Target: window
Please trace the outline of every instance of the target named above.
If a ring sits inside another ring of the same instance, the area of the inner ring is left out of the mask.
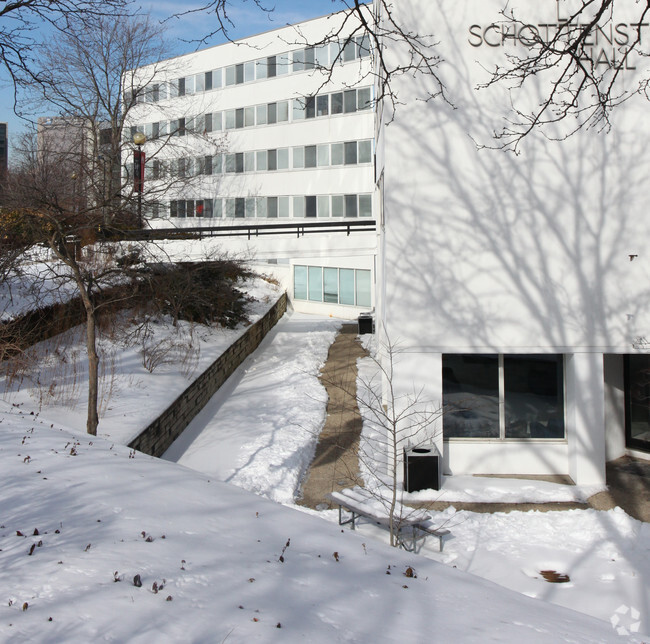
[[[355,273],[356,280],[355,293],[357,306],[370,307],[371,305],[371,288],[370,271],[356,270]]]
[[[447,411],[443,417],[444,438],[556,439],[564,439],[564,403],[563,360],[561,355],[550,354],[514,355],[449,354],[443,356],[443,405]]]
[[[277,150],[277,170],[288,170],[289,166],[289,148],[282,148]]]
[[[293,99],[293,120],[301,120],[305,118],[305,105],[306,99]]]
[[[345,217],[357,217],[357,195],[345,195],[344,200],[345,198]]]
[[[330,303],[338,303],[338,269],[334,268],[323,268],[323,301]]]
[[[158,84],[154,84],[152,88],[151,95],[151,101],[154,102],[159,102],[160,98],[160,85]]]
[[[333,304],[343,304],[349,306],[372,306],[371,282],[372,276],[369,270],[356,270],[352,268],[338,268],[314,266],[293,266],[293,295],[296,300],[310,300],[314,302],[327,302]]]
[[[191,95],[195,93],[195,78],[194,76],[190,76],[185,78],[185,91],[186,95]]]
[[[225,112],[225,129],[227,130],[235,128],[236,118],[236,110],[229,110]]]
[[[273,171],[277,170],[277,150],[273,149],[261,154],[266,154],[266,165],[265,169],[268,169],[269,171]]]
[[[223,205],[221,199],[213,199],[212,202],[213,214],[211,215],[215,218],[222,218],[223,214]]]
[[[318,196],[318,205],[317,203],[318,210],[317,217],[329,217],[330,211],[330,200],[329,196],[325,195],[320,195],[322,196]]]
[[[289,197],[278,197],[278,217],[289,217],[290,214],[289,209]]]
[[[311,47],[304,50],[304,69],[308,70],[314,68],[315,58],[315,51],[313,47]]]
[[[276,60],[276,69],[277,75],[284,75],[288,73],[290,68],[290,62],[288,53],[277,55]]]
[[[327,144],[321,144],[323,145],[318,145],[317,150],[317,162],[319,167],[324,167],[329,166],[329,160],[330,146]]]
[[[369,34],[364,34],[366,35],[356,37],[356,39],[358,50],[358,58],[370,57],[370,43]]]
[[[308,275],[306,266],[294,266],[294,299],[307,300],[307,289]]]
[[[305,118],[310,119],[315,117],[316,113],[316,97],[312,96],[306,98],[305,103]]]
[[[317,97],[316,115],[320,117],[323,116],[327,116],[329,112],[329,95],[321,95]]]
[[[310,266],[308,269],[308,299],[311,301],[322,301],[322,268]]]
[[[258,105],[256,108],[256,119],[257,125],[263,125],[267,123],[267,105]]]
[[[626,436],[626,447],[646,451],[650,450],[650,387],[650,356],[646,354],[625,355],[625,414]]]
[[[267,159],[268,155],[267,151],[257,151],[256,156],[256,169],[259,173],[267,170],[268,169],[272,169],[268,167]]]
[[[344,43],[344,45],[342,54],[343,62],[348,62],[356,58],[356,44],[353,38]]]
[[[343,165],[344,155],[344,145],[341,143],[335,143],[331,145],[331,166],[339,165]]]
[[[357,163],[357,141],[347,142],[344,145],[344,161],[345,165],[353,165]]]
[[[354,305],[355,290],[354,281],[354,275],[355,271],[352,269],[339,269],[339,303],[346,305]]]
[[[305,146],[304,151],[304,168],[315,168],[317,165],[317,148],[314,144],[313,146]]]
[[[270,124],[275,124],[277,121],[277,103],[270,103],[267,107],[267,122]]]
[[[244,110],[243,108],[239,108],[235,110],[235,128],[239,129],[244,127]]]
[[[357,90],[347,90],[343,93],[344,95],[344,113],[350,113],[357,111]]]
[[[225,82],[226,86],[231,86],[235,84],[235,77],[236,79],[235,70],[235,66],[230,66],[225,69]]]
[[[213,86],[213,73],[214,72],[210,71],[209,72],[205,72],[204,77],[204,90],[207,91],[212,90]]]
[[[267,76],[268,67],[267,63],[267,59],[260,59],[255,62],[255,67],[256,69],[255,73],[257,79],[265,79]]]
[[[297,147],[293,148],[293,169],[300,169],[304,168],[304,154],[305,148],[301,146],[302,147]]]
[[[339,92],[340,93],[335,93],[331,94],[331,114],[339,114],[343,113],[343,93]]]
[[[255,172],[255,152],[252,151],[244,153],[244,172]]]
[[[244,127],[251,127],[255,126],[255,107],[248,107],[244,109]]]
[[[277,69],[276,56],[271,56],[266,59],[267,65],[267,77],[271,78],[277,76]]]
[[[222,87],[222,69],[212,70],[212,86],[215,90]]]
[[[289,105],[288,101],[277,102],[277,122],[287,122],[289,118]]]
[[[256,217],[261,218],[267,218],[267,197],[259,197],[255,199],[256,203]]]
[[[213,122],[213,115],[209,113],[204,116],[204,118],[205,132],[208,133],[213,131],[212,120]]]
[[[317,214],[317,200],[316,196],[305,196],[305,216],[309,218],[315,218]]]
[[[359,195],[359,217],[372,217],[372,198],[369,194],[367,195]]]
[[[194,88],[196,93],[203,92],[205,91],[205,73],[200,73],[202,74],[197,74],[194,78],[194,83],[195,87]]]
[[[370,109],[372,104],[371,93],[371,88],[362,88],[357,91],[357,110],[363,110]]]
[[[235,206],[235,218],[244,218],[245,214],[245,198],[234,198]]]
[[[177,85],[178,89],[178,96],[184,96],[186,92],[186,79],[184,78],[180,78]]]
[[[315,65],[319,68],[327,67],[329,64],[329,44],[319,45],[315,50]]]
[[[304,67],[304,50],[298,50],[293,52],[293,57],[292,55],[293,63],[293,72],[303,71]]]
[[[248,62],[244,64],[244,77],[243,82],[251,82],[255,80],[255,62]]]
[[[364,141],[359,141],[358,146],[358,163],[370,163],[372,160],[372,143],[369,139]]]
[[[267,218],[278,218],[278,197],[267,197]]]
[[[303,218],[305,215],[305,198],[301,196],[295,196],[293,199],[293,218]]]
[[[221,174],[223,171],[223,154],[218,154],[213,157],[213,174]]]
[[[245,218],[255,218],[255,212],[256,198],[252,197],[248,197],[244,199],[245,203]]]
[[[237,64],[235,67],[235,84],[242,84],[244,81],[244,65],[242,64]]]
[[[344,200],[343,196],[339,195],[333,195],[331,201],[331,211],[332,217],[343,217],[344,213]]]
[[[212,175],[213,173],[213,165],[212,160],[213,162],[212,156],[203,156],[203,174],[208,175]]]

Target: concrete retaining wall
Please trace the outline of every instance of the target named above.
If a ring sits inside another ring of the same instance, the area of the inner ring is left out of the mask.
[[[262,340],[284,314],[287,308],[287,297],[285,292],[264,317],[254,324],[187,388],[170,406],[137,437],[130,443],[129,447],[156,457],[161,456],[207,403],[214,394],[249,354],[255,350]]]

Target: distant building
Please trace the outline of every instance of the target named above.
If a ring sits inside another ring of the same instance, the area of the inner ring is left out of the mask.
[[[352,319],[374,305],[374,275],[377,235],[373,232],[304,234],[313,225],[373,224],[374,162],[374,90],[369,41],[355,22],[338,13],[211,48],[135,70],[132,87],[125,81],[125,98],[137,103],[128,114],[129,138],[138,131],[146,135],[146,214],[152,227],[236,226],[282,224],[308,226],[297,236],[255,235],[253,240],[240,237],[223,242],[229,252],[253,253],[259,262],[268,262],[289,290],[295,309]],[[124,163],[132,174],[132,150],[125,153]],[[347,30],[358,34],[346,43]]]

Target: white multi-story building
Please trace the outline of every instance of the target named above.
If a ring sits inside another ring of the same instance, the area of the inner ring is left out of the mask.
[[[376,308],[378,334],[400,348],[394,367],[392,387],[396,393],[417,392],[443,411],[425,437],[438,443],[447,473],[564,474],[581,484],[604,483],[606,460],[650,450],[650,263],[643,250],[650,231],[650,219],[646,216],[647,102],[637,96],[616,109],[611,133],[582,129],[564,141],[564,123],[527,136],[518,155],[495,149],[493,133],[502,130],[512,109],[510,88],[502,83],[483,90],[490,67],[506,64],[508,54],[526,52],[528,28],[543,34],[559,22],[564,0],[508,5],[525,17],[519,26],[504,24],[503,0],[406,0],[393,4],[391,17],[407,31],[435,34],[431,45],[441,60],[437,79],[426,75],[396,75],[391,82],[400,104],[373,105],[372,58],[361,32],[342,50],[339,43],[349,32],[338,33],[342,13],[173,59],[134,112],[134,125],[154,141],[148,144],[150,186],[165,172],[178,180],[167,188],[150,225],[181,226],[377,220],[378,233],[263,236],[224,242],[224,248],[249,249],[259,261],[274,261],[297,309],[353,318],[361,311]],[[593,34],[593,64],[614,66],[634,25],[622,14]],[[383,51],[391,68],[407,62],[408,49],[399,38],[386,40]],[[638,57],[622,71],[624,84],[631,88],[643,78],[644,59]],[[537,106],[544,91],[543,77],[536,92],[522,98]],[[448,102],[429,97],[438,94],[442,81]]]
[[[449,101],[425,99],[440,88],[434,78],[395,77],[393,88],[402,100],[395,113],[385,105],[385,125],[379,128],[377,176],[382,177],[383,209],[378,284],[379,328],[401,348],[394,384],[399,392],[418,391],[444,405],[436,437],[448,473],[563,474],[582,484],[604,483],[606,461],[650,446],[650,256],[644,253],[650,236],[647,191],[649,108],[645,96],[632,97],[613,111],[611,132],[585,128],[562,140],[578,123],[571,118],[527,135],[517,154],[500,150],[493,136],[514,120],[513,103],[524,111],[541,105],[553,72],[531,78],[523,94],[506,82],[480,89],[490,77],[488,70],[509,64],[508,54],[524,56],[535,32],[545,39],[570,12],[570,1],[510,2],[504,15],[504,0],[411,0],[393,4],[393,18],[408,31],[434,34],[440,64],[436,69]],[[614,19],[589,34],[590,59],[597,69],[614,72],[635,32],[636,2],[616,3]],[[636,55],[619,71],[621,88],[633,89],[648,76],[647,59]],[[385,52],[392,64],[406,59],[403,47],[387,41]],[[521,22],[506,20],[512,10]]]
[[[151,226],[170,227],[355,222],[373,223],[374,141],[373,79],[368,41],[361,31],[341,46],[359,23],[343,24],[344,14],[336,14],[179,57],[153,67],[135,70],[132,84],[129,78],[126,94],[135,89],[140,101],[129,114],[132,135],[137,129],[146,135],[147,173],[145,207]],[[256,235],[253,239],[223,238],[223,247],[230,252],[249,252],[256,262],[273,262],[275,271],[287,284],[296,308],[351,318],[373,307],[376,234],[372,225],[366,227],[370,232],[302,234]],[[143,92],[140,79],[147,79]]]

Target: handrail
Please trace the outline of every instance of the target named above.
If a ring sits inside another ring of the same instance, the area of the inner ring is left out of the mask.
[[[201,239],[205,237],[246,236],[249,240],[255,237],[270,235],[278,235],[295,234],[298,238],[307,234],[330,233],[344,233],[348,236],[353,232],[371,232],[376,231],[376,221],[372,219],[364,220],[325,222],[276,223],[271,224],[265,223],[179,228],[163,228],[136,230],[106,230],[102,231],[104,238],[114,240],[159,240],[180,238],[185,239]]]

